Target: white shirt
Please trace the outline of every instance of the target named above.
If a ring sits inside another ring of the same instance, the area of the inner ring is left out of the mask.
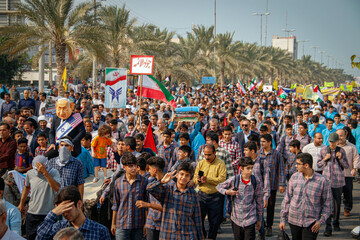
[[[7,230],[5,234],[1,239],[2,240],[25,240],[25,238],[23,238],[14,232],[10,231],[10,230],[8,227]]]
[[[41,110],[43,108],[45,108],[46,104],[45,100],[44,102],[41,102],[40,104],[39,113],[38,111],[38,116],[41,116],[42,115]]]
[[[26,138],[28,141],[28,147],[30,148],[31,143],[35,132],[34,130],[30,136],[29,133],[26,137]]]
[[[325,147],[325,145],[323,144],[317,147],[313,144],[315,143],[310,143],[303,148],[302,152],[305,153],[309,153],[313,158],[313,170],[317,171],[321,171],[324,169],[322,168],[318,168],[317,165],[318,160],[320,156],[320,152],[323,147]]]

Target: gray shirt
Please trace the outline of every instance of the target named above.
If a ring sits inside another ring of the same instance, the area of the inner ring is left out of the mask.
[[[27,172],[25,182],[25,186],[29,187],[31,188],[30,197],[29,207],[28,212],[32,214],[41,215],[47,215],[54,207],[54,200],[55,192],[50,186],[46,178],[41,174],[37,175],[37,170],[33,169]],[[49,173],[56,182],[60,183],[60,175],[57,169],[52,168]]]

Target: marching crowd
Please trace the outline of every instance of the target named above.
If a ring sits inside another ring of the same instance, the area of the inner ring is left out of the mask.
[[[290,93],[286,99],[279,99],[275,92],[251,91],[242,96],[236,87],[208,87],[192,88],[183,83],[179,86],[172,85],[169,90],[175,98],[178,107],[186,106],[186,98],[190,106],[200,107],[195,121],[179,121],[171,106],[149,98],[143,99],[140,106],[134,91],[130,90],[127,95],[127,106],[123,109],[108,109],[104,107],[104,95],[95,91],[84,82],[77,92],[71,90],[60,97],[57,88],[52,88],[49,93],[41,93],[33,86],[23,91],[23,99],[15,86],[9,87],[0,85],[1,108],[0,139],[0,239],[107,239],[216,239],[222,223],[230,218],[234,239],[264,239],[273,235],[274,214],[278,192],[285,195],[281,205],[279,229],[283,231],[289,227],[293,239],[317,239],[321,225],[325,226],[324,236],[331,237],[333,231],[341,231],[340,215],[350,216],[353,205],[352,189],[360,166],[359,156],[360,146],[360,92],[344,92],[330,99],[324,95],[324,101],[318,102],[309,101]],[[96,208],[101,214],[95,222],[84,210],[85,178],[93,179],[90,184],[103,183],[98,193]],[[46,110],[56,101],[56,115],[50,116]],[[16,180],[18,174],[25,177],[24,185],[20,187]],[[146,139],[151,139],[156,147],[143,146]],[[342,212],[341,205],[342,198],[344,207]]]

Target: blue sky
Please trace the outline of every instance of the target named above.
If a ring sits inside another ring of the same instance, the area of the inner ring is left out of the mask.
[[[288,15],[288,29],[297,29],[294,33],[298,40],[310,40],[305,45],[305,54],[311,54],[314,58],[314,50],[310,46],[319,46],[316,55],[316,61],[320,62],[320,51],[324,51],[323,56],[323,61],[327,66],[329,54],[340,63],[346,72],[355,76],[360,76],[360,70],[352,69],[350,65],[350,56],[354,54],[360,55],[360,13],[360,0],[268,0],[269,11],[271,14],[268,18],[268,32],[267,45],[271,45],[271,35],[285,36],[284,30],[286,22],[286,11]],[[178,1],[172,0],[108,0],[101,2],[105,5],[125,5],[130,10],[132,16],[137,18],[140,23],[151,23],[176,32],[180,35],[185,35],[186,31],[191,32],[192,24],[210,26],[214,24],[214,0],[182,0]],[[217,0],[217,33],[235,32],[234,39],[249,42],[260,42],[260,17],[252,16],[254,12],[264,13],[266,9],[266,0]],[[302,42],[299,47],[298,57],[302,57]],[[265,17],[263,17],[263,38],[265,33]],[[330,60],[330,67],[335,67],[334,60]]]

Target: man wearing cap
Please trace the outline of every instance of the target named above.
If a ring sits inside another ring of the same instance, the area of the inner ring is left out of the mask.
[[[71,138],[67,136],[64,137],[59,140],[59,156],[50,160],[49,162],[49,166],[58,170],[60,174],[60,188],[62,188],[71,185],[77,186],[77,187],[83,197],[84,188],[83,165],[81,161],[73,157],[71,153],[74,149],[74,145]]]
[[[55,193],[59,191],[60,187],[60,175],[58,171],[50,166],[47,159],[41,155],[35,157],[33,161],[33,169],[29,170],[26,175],[25,184],[22,193],[21,199],[18,208],[21,212],[24,212],[24,208],[25,202],[28,196],[31,188],[29,207],[26,216],[26,233],[27,239],[35,239],[37,227],[42,223],[46,216],[54,207],[53,199],[54,200]]]
[[[343,190],[343,186],[345,186],[345,177],[342,169],[347,169],[349,166],[344,149],[336,145],[339,140],[339,135],[335,132],[330,134],[328,140],[330,145],[321,149],[319,158],[317,164],[318,168],[323,168],[323,175],[330,181],[334,204],[333,222],[331,223],[331,215],[326,221],[326,226],[324,236],[329,237],[332,235],[332,225],[333,223],[334,231],[340,231],[340,226],[339,222],[341,201],[341,197]]]
[[[55,144],[58,144],[61,137],[68,136],[71,138],[74,145],[74,149],[72,153],[74,157],[75,157],[81,153],[81,141],[85,134],[86,133],[83,121],[81,117],[80,113],[72,114],[72,109],[74,108],[75,104],[68,99],[62,98],[56,102],[56,115],[53,119],[49,134],[49,139],[50,145],[48,149],[48,156],[55,157],[57,156]]]

